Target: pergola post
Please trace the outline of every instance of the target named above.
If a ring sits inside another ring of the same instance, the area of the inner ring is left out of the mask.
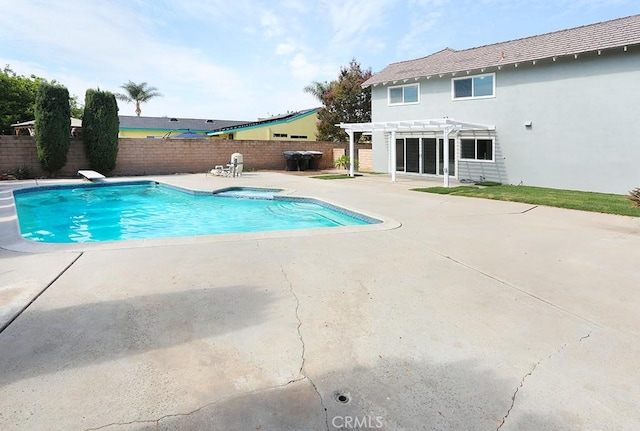
[[[390,162],[391,178],[392,182],[396,182],[396,159],[397,155],[396,150],[396,131],[392,129],[390,137],[390,150],[391,148],[390,154],[391,154],[390,158],[391,158]]]
[[[354,157],[354,134],[353,130],[347,130],[347,133],[349,137],[349,158],[350,162],[349,173],[350,177],[354,177],[355,176],[354,169],[355,162]]]
[[[444,132],[443,141],[443,161],[444,187],[447,188],[449,187],[449,137],[450,127],[444,127],[443,132]]]

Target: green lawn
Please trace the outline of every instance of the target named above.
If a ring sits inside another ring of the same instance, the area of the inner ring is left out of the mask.
[[[620,195],[601,193],[554,189],[526,186],[499,185],[488,187],[464,186],[446,188],[442,187],[418,188],[412,190],[431,193],[446,194],[518,202],[564,208],[629,216],[640,217],[640,207],[635,207],[633,202],[625,195]]]

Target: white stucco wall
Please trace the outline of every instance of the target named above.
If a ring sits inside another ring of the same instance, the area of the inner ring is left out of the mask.
[[[458,168],[458,178],[483,176],[487,179],[508,183],[568,189],[598,191],[626,194],[630,189],[640,186],[640,65],[640,47],[629,47],[626,53],[622,49],[595,54],[541,61],[536,64],[521,64],[516,68],[512,65],[496,71],[496,97],[487,99],[451,101],[451,76],[419,80],[421,97],[420,105],[387,106],[387,86],[377,86],[372,89],[372,118],[373,122],[450,117],[457,120],[496,125],[496,163],[482,164],[460,161]],[[375,133],[373,139],[373,169],[378,171],[388,172],[387,146],[381,133]],[[531,121],[533,127],[525,128],[525,122]]]

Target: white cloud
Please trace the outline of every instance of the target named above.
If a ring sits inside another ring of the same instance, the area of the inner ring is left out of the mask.
[[[393,0],[345,0],[340,2],[328,1],[321,2],[328,10],[331,24],[334,31],[333,44],[353,43],[359,40],[369,29],[379,26],[385,16],[385,9],[393,4]]]
[[[293,53],[295,51],[295,47],[293,44],[287,43],[280,43],[276,46],[275,53],[277,55],[285,55]]]
[[[442,16],[439,12],[434,11],[425,14],[421,14],[419,19],[414,17],[411,21],[411,25],[407,26],[409,31],[397,42],[397,47],[400,57],[414,58],[423,56],[429,54],[434,50],[435,46],[433,30],[440,20]]]
[[[260,21],[264,31],[265,37],[269,38],[283,34],[282,24],[276,14],[270,11],[266,11],[261,14]]]
[[[309,82],[313,81],[313,77],[317,76],[320,70],[319,67],[309,62],[307,58],[304,54],[300,53],[295,55],[290,64],[291,66],[291,71],[293,75],[296,79]]]

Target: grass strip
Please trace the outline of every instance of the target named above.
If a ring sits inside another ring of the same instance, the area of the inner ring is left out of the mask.
[[[489,187],[463,186],[447,188],[442,187],[418,188],[412,190],[423,192],[490,199],[516,202],[578,210],[636,217],[640,217],[640,207],[634,207],[633,203],[627,196],[613,194],[544,188],[540,187],[505,185],[498,185]]]

